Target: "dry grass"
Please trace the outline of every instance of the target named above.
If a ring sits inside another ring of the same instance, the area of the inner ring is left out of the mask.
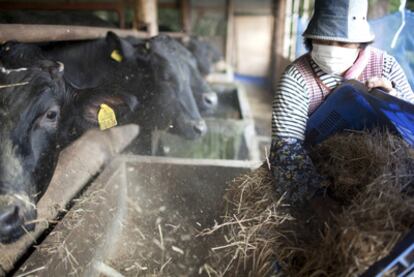
[[[209,263],[203,268],[211,276],[267,276],[271,275],[296,276],[354,276],[362,273],[372,264],[388,254],[395,243],[414,225],[414,197],[413,193],[414,169],[414,153],[403,141],[389,134],[375,133],[349,133],[333,137],[313,150],[311,155],[319,171],[330,178],[333,196],[339,204],[331,207],[326,202],[326,214],[315,213],[313,209],[293,207],[284,204],[283,197],[274,193],[272,180],[268,166],[264,165],[253,173],[240,177],[231,184],[226,196],[228,207],[223,222],[203,232],[203,236],[218,235],[225,236],[226,244],[212,248]],[[277,263],[280,268],[279,273],[275,273]]]

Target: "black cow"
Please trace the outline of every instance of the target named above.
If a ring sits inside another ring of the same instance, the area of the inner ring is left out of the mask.
[[[37,62],[42,67],[30,68],[23,68],[11,70],[0,66],[0,128],[0,242],[7,243],[14,241],[27,231],[33,230],[35,224],[31,223],[36,217],[36,209],[35,204],[45,191],[53,173],[59,150],[58,139],[62,118],[65,112],[65,107],[69,100],[62,77],[63,69],[62,65],[47,61]]]
[[[106,38],[87,42],[62,43],[43,46],[40,54],[50,59],[63,62],[65,66],[65,80],[76,89],[76,101],[74,105],[76,109],[83,107],[84,111],[79,111],[79,115],[86,115],[64,125],[69,126],[71,131],[76,130],[74,137],[87,128],[96,124],[96,120],[88,123],[92,111],[96,112],[97,107],[103,103],[102,99],[115,98],[112,102],[124,107],[128,106],[133,109],[131,97],[135,97],[143,106],[134,117],[134,122],[140,125],[142,135],[155,129],[162,129],[169,128],[175,133],[190,139],[196,138],[206,133],[206,126],[200,115],[193,96],[188,86],[187,74],[183,77],[177,74],[186,70],[183,65],[172,61],[173,57],[161,47],[158,38],[138,47],[134,47],[126,41],[118,38],[115,34],[109,32]],[[3,46],[10,58],[3,57],[4,62],[17,63],[15,57],[24,57],[29,55],[14,52],[34,45],[15,47],[10,43]],[[38,51],[24,49],[23,52],[36,53],[32,56],[39,56]]]
[[[217,94],[213,91],[201,75],[197,67],[197,61],[194,55],[189,51],[181,44],[175,40],[167,36],[159,36],[162,37],[164,51],[167,51],[173,53],[173,57],[180,60],[178,62],[182,63],[189,67],[188,72],[190,80],[190,85],[199,108],[201,112],[208,113],[212,111],[216,108],[218,100]]]
[[[9,69],[13,69],[25,67],[41,67],[45,60],[47,60],[41,49],[37,46],[33,44],[29,44],[13,42],[7,42],[0,46],[0,63],[4,66]]]
[[[140,115],[146,120],[150,121],[154,118],[158,118],[158,121],[168,124],[170,132],[180,135],[184,135],[187,139],[194,139],[205,134],[207,128],[204,120],[201,118],[191,86],[191,69],[184,63],[177,59],[177,53],[165,47],[171,39],[165,36],[157,36],[142,44],[135,46],[136,53],[144,59],[146,59],[155,79],[155,86],[152,93],[162,91],[168,94],[167,103],[156,103],[150,111],[142,109],[142,113],[148,113]],[[176,101],[180,108],[176,110],[175,115],[171,114],[168,107]],[[192,115],[190,118],[186,113],[180,112],[181,109]],[[159,109],[155,108],[162,105],[165,108]]]
[[[222,55],[219,50],[210,43],[197,36],[191,36],[190,38],[182,40],[184,45],[194,56],[196,60],[198,68],[200,72],[204,77],[210,74],[214,68],[214,65],[222,59]]]
[[[189,67],[188,71],[190,75],[190,85],[195,99],[200,112],[205,113],[211,112],[216,108],[218,100],[217,94],[213,91],[201,75],[197,67],[197,62],[193,54],[190,52],[181,44],[165,35],[160,35],[158,40],[163,42],[163,46],[160,48],[162,52],[167,52],[165,51],[176,53],[168,58],[173,59],[182,64]],[[136,37],[127,37],[126,40],[133,45],[137,47],[146,43],[147,40],[135,38]]]
[[[78,43],[49,48],[45,48],[45,52],[48,58],[64,62],[67,69],[64,77],[73,85],[78,88],[95,88],[108,81],[118,83],[121,88],[136,96],[142,107],[136,117],[136,121],[141,127],[141,134],[145,134],[145,130],[164,129],[169,127],[172,132],[190,139],[196,138],[206,133],[206,125],[200,115],[191,90],[188,86],[189,81],[188,77],[190,73],[188,69],[166,50],[162,44],[163,38],[155,38],[142,45],[134,47],[127,41],[119,38],[109,31],[107,38],[90,42]],[[118,53],[122,60],[116,61],[113,56],[114,50]]]

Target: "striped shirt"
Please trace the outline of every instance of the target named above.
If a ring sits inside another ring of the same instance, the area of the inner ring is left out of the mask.
[[[281,78],[273,100],[272,110],[272,139],[279,138],[304,140],[310,102],[307,84],[304,77],[298,69],[294,62],[286,69]],[[394,82],[395,86],[395,91],[391,94],[414,104],[414,94],[411,89],[406,77],[402,69],[394,57],[384,53],[384,59],[382,73],[382,77]],[[312,60],[310,60],[311,67],[316,75],[327,88],[333,89],[340,85],[345,80],[340,76],[327,74]]]

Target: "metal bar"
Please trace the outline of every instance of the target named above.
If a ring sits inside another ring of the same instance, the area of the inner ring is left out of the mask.
[[[11,40],[16,40],[22,42],[34,42],[57,41],[84,40],[105,37],[107,32],[111,31],[122,37],[129,36],[133,36],[141,38],[147,38],[148,36],[147,32],[141,32],[133,30],[126,30],[111,28],[76,26],[54,25],[39,25],[17,24],[0,24],[0,42],[3,42]]]

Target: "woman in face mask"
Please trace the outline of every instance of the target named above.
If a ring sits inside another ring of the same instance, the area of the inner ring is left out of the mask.
[[[403,71],[395,59],[384,52],[369,46],[374,39],[367,20],[368,0],[316,0],[314,14],[304,34],[305,44],[309,52],[289,65],[281,77],[278,88],[274,96],[272,119],[272,144],[269,158],[272,168],[276,190],[280,193],[284,193],[286,198],[293,204],[300,204],[320,198],[323,193],[323,185],[325,181],[317,173],[303,146],[308,115],[315,111],[332,91],[346,79],[356,79],[366,84],[369,89],[379,87],[387,93],[410,102],[414,104],[414,95]]]

